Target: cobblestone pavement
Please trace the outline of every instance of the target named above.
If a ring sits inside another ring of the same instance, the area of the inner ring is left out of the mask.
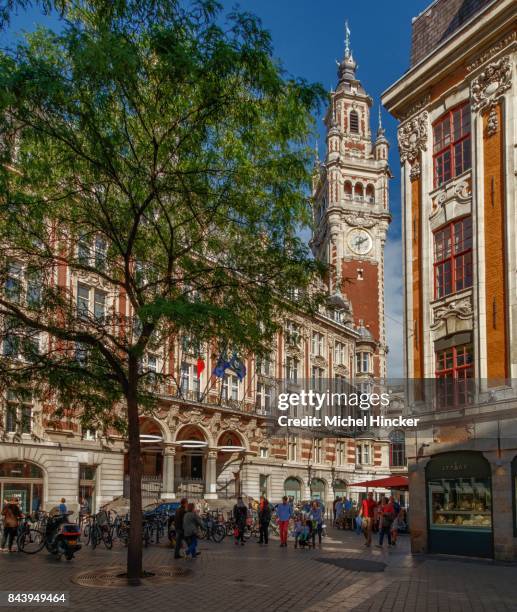
[[[401,537],[396,549],[365,549],[361,537],[349,532],[332,531],[319,550],[294,550],[291,543],[288,549],[279,547],[278,540],[272,539],[266,548],[251,540],[243,547],[234,546],[229,537],[220,545],[203,541],[200,545],[202,555],[193,561],[173,560],[171,550],[165,545],[153,546],[143,552],[146,569],[175,564],[193,570],[190,574],[159,585],[135,587],[109,588],[84,587],[73,583],[72,578],[82,572],[117,566],[123,571],[125,560],[125,549],[117,544],[112,551],[87,549],[80,551],[72,562],[57,562],[43,552],[35,556],[20,554],[0,555],[0,591],[66,591],[70,593],[70,609],[81,611],[103,610],[131,612],[138,610],[156,610],[179,606],[206,612],[231,611],[247,612],[259,610],[277,612],[292,610],[311,612],[333,610],[418,612],[517,611],[517,567],[480,561],[410,555],[408,537]],[[34,607],[17,606],[17,610],[34,610]]]

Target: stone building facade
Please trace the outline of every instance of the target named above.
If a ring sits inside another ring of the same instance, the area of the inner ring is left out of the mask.
[[[516,161],[516,5],[510,1],[435,1],[413,21],[412,62],[408,71],[383,94],[383,104],[400,122],[398,132],[401,167],[405,293],[405,370],[412,384],[409,390],[410,408],[421,413],[421,428],[408,440],[410,484],[413,550],[462,554],[512,559],[517,555],[517,534],[515,484],[517,461],[517,420],[515,399],[517,366],[516,219],[515,183]]]
[[[357,498],[366,491],[352,484],[405,471],[404,436],[389,437],[388,433],[363,429],[336,438],[271,429],[279,381],[295,389],[303,380],[315,385],[341,384],[356,378],[363,384],[387,373],[384,313],[383,249],[389,222],[387,142],[381,125],[372,143],[369,114],[372,103],[356,76],[356,65],[348,45],[338,71],[339,82],[325,120],[327,128],[327,153],[324,161],[316,165],[314,175],[314,210],[316,227],[311,243],[315,256],[332,265],[328,281],[328,302],[314,318],[295,313],[285,320],[268,359],[246,358],[246,375],[242,381],[229,371],[222,379],[213,375],[218,356],[210,346],[193,348],[187,337],[145,355],[142,368],[168,376],[160,390],[155,413],[140,418],[145,502],[187,496],[215,500],[243,494],[256,498],[263,492],[276,502],[285,494],[298,499],[320,498],[328,502],[342,494]],[[51,406],[22,399],[6,390],[1,406],[0,457],[0,496],[20,496],[24,510],[53,506],[62,496],[74,508],[84,496],[93,510],[128,491],[128,471],[125,441],[115,433],[108,438],[82,428],[73,414],[54,420]],[[114,310],[125,317],[130,315],[128,301],[93,274],[77,273],[61,264],[56,272],[55,282],[69,291],[79,308]],[[1,359],[17,358],[4,340]],[[94,253],[98,245],[75,245],[86,253]],[[199,374],[196,361],[202,356],[207,367]]]

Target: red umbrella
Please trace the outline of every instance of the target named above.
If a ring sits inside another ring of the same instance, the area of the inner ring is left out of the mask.
[[[357,482],[351,482],[349,486],[356,487],[374,488],[397,489],[408,489],[409,485],[409,481],[407,477],[403,476],[392,476],[390,477],[369,481]]]

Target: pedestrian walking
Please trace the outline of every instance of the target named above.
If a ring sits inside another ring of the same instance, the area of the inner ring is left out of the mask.
[[[184,517],[187,510],[188,501],[187,498],[182,498],[180,502],[180,506],[176,510],[174,518],[174,523],[176,535],[176,539],[174,555],[175,559],[181,558],[180,552],[184,538]]]
[[[334,507],[334,525],[339,528],[342,527],[343,520],[343,516],[344,504],[342,499],[338,497]]]
[[[323,510],[321,504],[317,501],[313,501],[309,515],[309,519],[312,521],[313,525],[312,535],[312,539],[313,549],[315,546],[315,539],[317,533],[318,539],[318,543],[320,547],[322,543]]]
[[[395,500],[393,496],[390,496],[389,501],[393,504],[394,512],[394,520],[391,526],[391,545],[396,547],[396,543],[398,536],[398,531],[402,524],[402,510],[400,504]]]
[[[22,516],[22,513],[17,502],[16,498],[13,498],[5,504],[2,510],[3,522],[4,527],[0,549],[1,552],[13,552],[13,543],[17,533],[19,520]]]
[[[197,512],[196,511],[194,503],[189,503],[183,516],[183,522],[182,524],[184,537],[188,545],[186,550],[185,557],[187,559],[189,558],[194,559],[201,554],[197,550],[198,530],[204,526]]]
[[[365,546],[370,547],[371,545],[373,524],[376,515],[377,503],[373,498],[373,492],[369,492],[366,499],[363,500],[360,509],[359,516],[362,521],[362,527],[365,540]]]
[[[280,547],[287,547],[287,543],[289,522],[290,519],[293,514],[293,509],[292,505],[288,503],[288,499],[285,495],[282,500],[282,503],[277,506],[277,514],[279,523],[280,539]]]
[[[269,530],[269,526],[272,516],[270,503],[265,496],[261,496],[258,509],[259,535],[259,544],[268,544]]]
[[[248,514],[248,510],[246,506],[243,501],[242,497],[239,497],[233,509],[233,517],[236,525],[234,534],[235,538],[235,545],[241,544],[241,546],[244,546],[244,531],[246,526],[246,522]]]
[[[392,524],[395,518],[394,506],[386,496],[383,500],[379,510],[380,519],[379,524],[379,542],[376,546],[382,548],[385,535],[387,535],[388,542],[388,546],[392,546],[391,535],[391,530]]]

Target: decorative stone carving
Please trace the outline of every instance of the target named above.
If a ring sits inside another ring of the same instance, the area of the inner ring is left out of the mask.
[[[410,179],[411,181],[415,180],[419,178],[421,173],[421,167],[419,161],[415,161],[411,167],[410,174]]]
[[[376,225],[378,221],[373,218],[368,218],[359,214],[360,215],[345,215],[344,219],[348,225],[353,226],[357,226],[365,228],[370,228]]]
[[[472,81],[471,88],[472,107],[473,111],[478,111],[494,107],[498,101],[511,86],[511,81],[512,65],[509,56],[505,56],[487,66],[484,71],[479,74],[477,78]]]
[[[454,183],[448,183],[442,190],[438,192],[434,199],[433,204],[436,206],[432,216],[442,207],[450,201],[455,200],[461,203],[468,203],[471,198],[471,190],[469,182],[463,179],[462,181]]]
[[[483,64],[491,59],[499,52],[504,49],[517,39],[517,32],[513,31],[513,32],[503,39],[501,40],[488,50],[484,53],[467,67],[467,72],[471,72]]]
[[[492,107],[488,117],[487,124],[487,132],[489,136],[493,135],[497,133],[499,127],[498,116],[495,107]]]
[[[417,102],[411,107],[408,110],[401,118],[401,123],[407,120],[411,117],[416,114],[429,103],[431,98],[429,94],[426,94],[422,99]]]
[[[472,304],[470,296],[466,296],[466,297],[455,300],[443,305],[439,306],[434,310],[433,317],[433,324],[431,325],[431,329],[435,330],[446,320],[451,317],[455,317],[461,320],[467,320],[472,317],[473,313]]]
[[[413,180],[420,175],[420,168],[419,159],[420,151],[424,151],[427,147],[428,131],[428,113],[425,111],[419,115],[400,127],[398,133],[398,138],[400,158],[403,164],[406,160],[413,166],[410,177]]]

